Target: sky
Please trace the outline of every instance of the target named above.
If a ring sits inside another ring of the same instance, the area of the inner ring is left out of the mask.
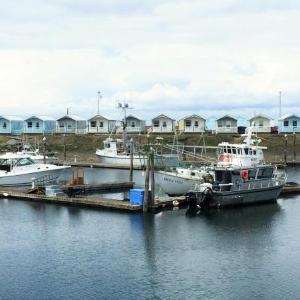
[[[117,108],[117,102],[127,102],[132,108],[129,113],[148,120],[161,113],[177,119],[195,113],[207,118],[230,114],[247,118],[259,113],[264,113],[276,119],[279,115],[279,99],[278,92],[282,90],[282,114],[300,113],[300,42],[299,35],[300,1],[282,0],[130,0],[20,0],[8,1],[0,0],[0,115],[16,115],[26,117],[34,114],[61,117],[69,109],[70,113],[89,118],[97,113],[97,92],[101,90],[100,115],[120,119],[121,113]]]

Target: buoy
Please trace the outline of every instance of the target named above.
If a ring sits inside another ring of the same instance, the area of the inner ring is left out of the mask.
[[[179,201],[175,200],[173,202],[173,206],[178,206],[179,205]]]

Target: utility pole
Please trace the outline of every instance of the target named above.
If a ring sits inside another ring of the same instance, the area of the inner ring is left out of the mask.
[[[100,115],[100,102],[102,98],[101,92],[99,91],[97,92],[98,96],[98,100],[97,103],[98,101],[97,106],[97,115]]]
[[[282,114],[282,91],[279,91],[279,118],[281,118]]]

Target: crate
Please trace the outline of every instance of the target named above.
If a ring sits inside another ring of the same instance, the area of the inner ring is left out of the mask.
[[[130,204],[133,205],[143,205],[144,193],[144,189],[131,189],[130,192]]]

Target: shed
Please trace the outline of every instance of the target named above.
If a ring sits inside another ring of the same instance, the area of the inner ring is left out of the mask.
[[[22,118],[15,116],[9,116],[5,115],[7,116],[0,116],[0,134],[4,134],[19,135],[23,133],[24,127],[24,121]]]
[[[205,124],[206,120],[202,117],[196,114],[194,114],[180,119],[178,123],[179,129],[182,132],[198,133],[205,132]]]
[[[57,120],[57,125],[56,132],[59,133],[69,133],[82,134],[86,134],[87,125],[87,121],[84,119],[80,117],[73,115],[68,115],[68,114],[64,116]]]
[[[255,132],[265,133],[269,133],[271,132],[272,122],[273,119],[265,115],[261,114],[257,114],[248,120],[249,122],[250,127],[252,127],[252,131]]]
[[[175,131],[175,120],[163,114],[161,114],[156,117],[152,119],[152,132],[155,133],[170,133]]]
[[[116,121],[97,114],[98,115],[96,115],[88,120],[88,133],[111,133],[115,131]]]
[[[300,132],[300,118],[298,115],[294,114],[289,114],[291,115],[285,115],[278,119],[278,132],[281,133],[291,133],[296,132],[296,133]]]
[[[237,119],[229,115],[226,115],[216,120],[216,133],[237,133],[238,131],[237,123]]]
[[[56,127],[56,121],[55,119],[48,116],[35,116],[35,115],[25,120],[24,125],[24,133],[41,134],[51,134],[55,133]]]

